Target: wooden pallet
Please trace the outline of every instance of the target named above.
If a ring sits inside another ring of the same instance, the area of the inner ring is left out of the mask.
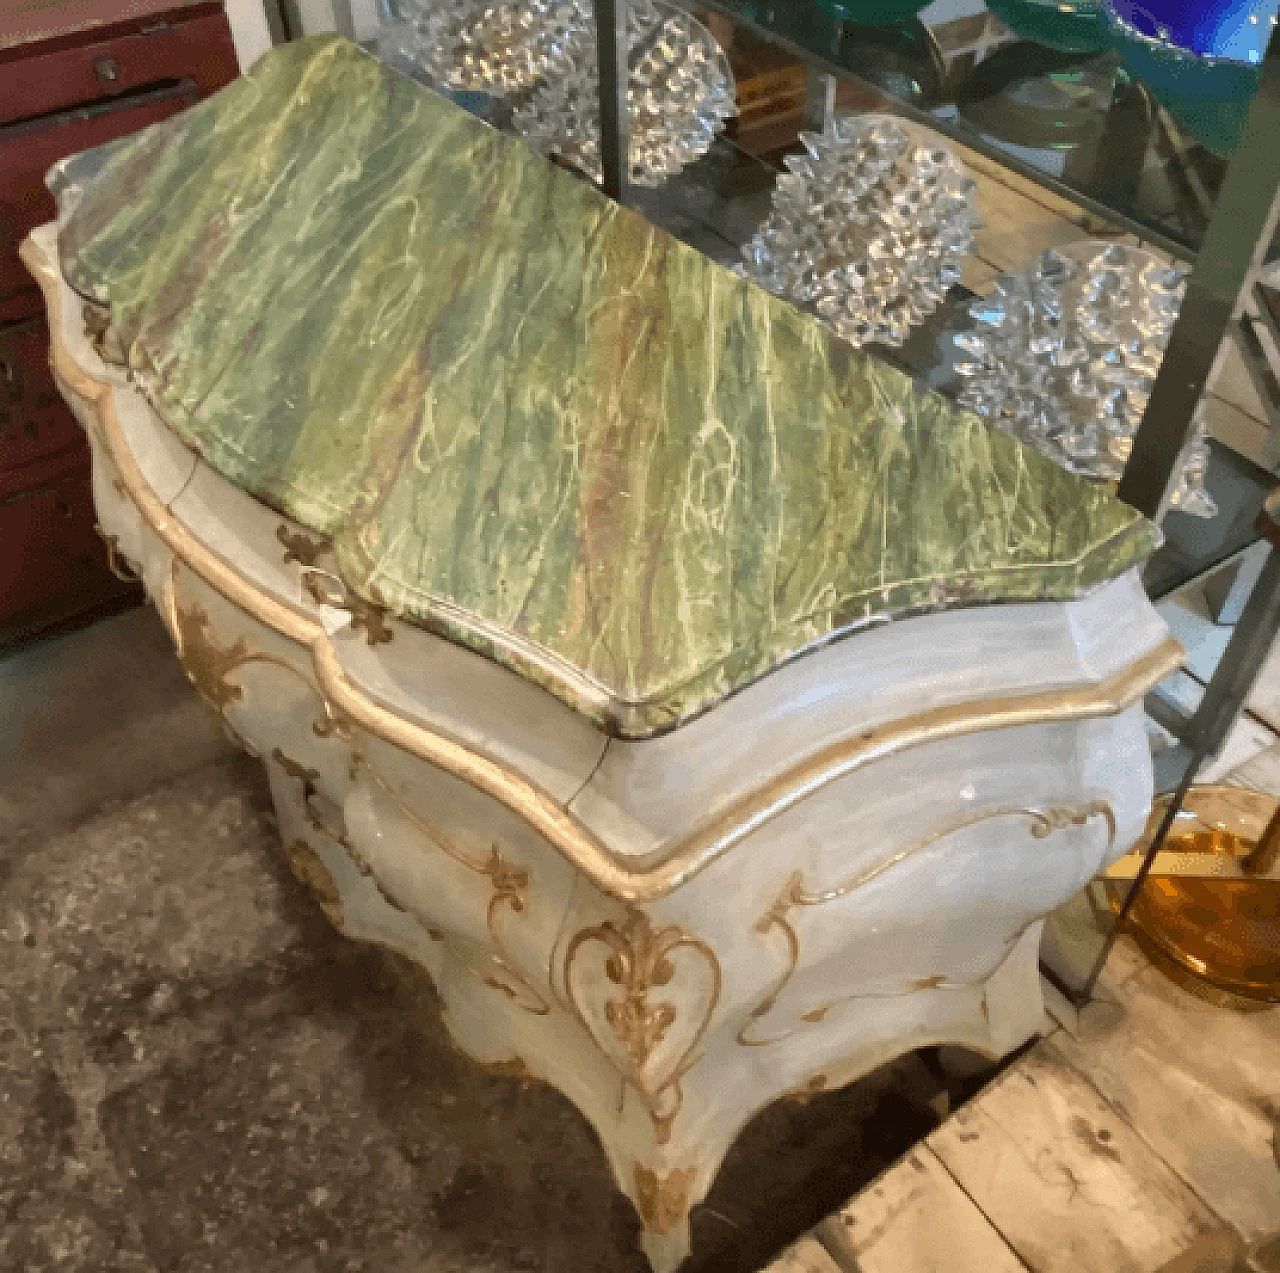
[[[1170,983],[1128,943],[1118,945],[1099,993],[1073,1030],[1057,1029],[837,1214],[852,1259],[836,1263],[814,1236],[800,1240],[767,1273],[842,1273],[842,1265],[876,1273],[1154,1273],[1202,1235],[1227,1227],[1251,1242],[1280,1227],[1280,1008],[1240,1015],[1203,1002]]]

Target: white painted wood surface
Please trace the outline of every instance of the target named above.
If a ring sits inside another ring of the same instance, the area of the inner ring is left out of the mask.
[[[285,605],[315,617],[320,609],[313,597],[301,588],[297,571],[284,563],[284,550],[276,532],[282,526],[294,533],[305,529],[220,478],[206,463],[198,459],[191,476],[170,506],[174,516],[222,558],[235,561],[237,568],[255,587]],[[163,445],[164,435],[173,436],[153,412],[148,411],[146,449]],[[139,420],[139,441],[144,423]]]
[[[113,386],[119,423],[147,483],[162,503],[169,504],[187,484],[196,468],[197,458],[176,436],[166,430],[163,437],[157,434],[154,414],[141,393],[130,382],[124,368],[104,362],[86,335],[82,315],[87,306],[81,297],[58,275],[45,283],[53,290],[63,321],[58,332],[74,362],[92,376]],[[90,405],[54,372],[61,393],[82,425],[92,433],[95,426]],[[50,261],[57,261],[57,232],[54,224],[37,228],[30,236],[35,247]],[[137,518],[121,506],[119,516]],[[108,458],[104,470],[114,472]]]
[[[1086,1012],[1080,1038],[1062,1032],[1052,1043],[1142,1138],[1223,1219],[1250,1241],[1280,1227],[1280,1167],[1275,1156],[1275,1139],[1280,1130],[1280,1010],[1243,1014],[1226,1011],[1184,992],[1151,966],[1131,944],[1123,943],[1114,954],[1108,993],[1119,1003],[1115,1014]]]
[[[844,1273],[814,1238],[806,1236],[783,1253],[778,1260],[769,1266],[769,1273]]]
[[[1276,1147],[1280,1069],[1280,1011],[1241,1015],[1211,1007],[1165,981],[1131,945],[1122,944],[1100,991],[1107,1001],[1085,1010],[1079,1038],[1060,1030],[1033,1050],[838,1213],[854,1242],[858,1273],[1079,1273],[1083,1270],[1154,1273],[1202,1234],[1228,1227],[1250,1241],[1280,1228],[1280,1168]],[[829,1273],[829,1257],[809,1238],[766,1273]]]
[[[959,1152],[974,1128],[947,1124],[838,1212],[856,1238],[858,1273],[967,1273],[1003,1269],[1011,1251],[1004,1225],[1026,1238],[1021,1199],[1041,1199],[1035,1230],[1053,1238],[1027,1247],[1009,1268],[1038,1273],[1123,1266],[1136,1257],[1143,1273],[1155,1273],[1166,1254],[1211,1214],[1213,1222],[1252,1240],[1280,1228],[1280,1008],[1242,1015],[1219,1009],[1179,989],[1149,964],[1131,943],[1120,942],[1099,987],[1099,999],[1069,1031],[1059,1030],[1018,1068],[1033,1065],[1043,1111],[1018,1111],[1038,1150],[1029,1154],[1004,1131],[987,1136],[985,1150],[1006,1168],[999,1176],[972,1140],[967,1160]],[[1093,1206],[1083,1189],[1050,1195],[1044,1183],[1076,1172],[1082,1142],[1053,1115],[1072,1108],[1084,1090],[1083,1107],[1123,1123],[1133,1133],[1106,1142],[1126,1156],[1125,1176],[1147,1182],[1144,1241],[1136,1244],[1122,1215],[1118,1223],[1131,1249],[1119,1264],[1088,1264],[1073,1254],[1064,1226],[1103,1235],[1091,1243],[1116,1241],[1117,1216],[1113,1198]],[[1225,779],[1280,796],[1280,740],[1272,744]],[[804,1239],[766,1273],[831,1273],[831,1260],[812,1238]],[[979,1127],[1007,1121],[1017,1103],[997,1091],[978,1096]],[[951,1147],[952,1175],[936,1156],[932,1145],[941,1138]],[[1059,1213],[1044,1215],[1045,1196],[1065,1197]],[[1275,673],[1267,673],[1259,682],[1261,692],[1277,694]],[[996,1103],[994,1120],[983,1102]],[[990,1215],[974,1200],[985,1197]],[[1186,1187],[1169,1189],[1171,1177]]]
[[[882,723],[949,704],[1101,680],[1129,664],[1161,639],[1165,629],[1147,602],[1136,570],[1086,599],[1063,605],[1005,605],[932,614],[868,631],[782,667],[671,734],[641,742],[612,740],[601,764],[571,806],[584,822],[631,856],[652,852],[699,818],[714,813],[765,775],[775,773],[823,744]]]
[[[1122,1012],[1100,1033],[1072,1039],[1061,1032],[992,1089],[935,1135],[941,1147],[921,1146],[844,1209],[864,1273],[946,1273],[1132,1269],[1147,1273],[1219,1217],[1252,1234],[1280,1226],[1280,1170],[1275,1167],[1273,1121],[1280,1106],[1280,1016],[1232,1017],[1184,995],[1122,948],[1108,983],[1122,1000]],[[505,1036],[458,986],[474,980],[455,954],[451,972],[438,942],[422,941],[419,922],[387,906],[338,844],[318,838],[297,802],[297,785],[272,772],[289,834],[311,836],[341,887],[352,933],[406,948],[454,990],[455,1025],[476,1053],[498,1061],[517,1047],[533,1057],[541,1046],[532,1020],[519,1021]],[[1028,211],[1029,193],[1006,187],[997,191],[978,176],[988,223],[970,285],[980,285],[1045,245],[1085,236],[1067,206]],[[124,390],[121,421],[147,478],[166,503],[180,495],[197,467],[193,457],[167,433],[159,438]],[[1243,371],[1229,366],[1216,388],[1231,410],[1209,403],[1218,434],[1251,455],[1266,432],[1253,415]],[[353,650],[351,662],[375,697],[391,702],[407,683],[410,641],[384,660]],[[820,1245],[808,1237],[772,1266],[769,1273],[834,1273],[836,1266]],[[148,557],[153,580],[168,576],[168,552],[133,527],[123,505],[113,515],[128,537],[124,545]],[[1251,703],[1260,715],[1280,724],[1280,660],[1265,673]],[[1280,779],[1280,748],[1271,748],[1237,773],[1257,786]],[[74,322],[63,334],[81,363],[96,375],[124,379],[101,364]],[[655,810],[656,830],[646,828],[629,847],[641,853],[660,841],[668,813],[643,790],[630,799]],[[592,1062],[581,1052],[582,1074],[560,1082],[570,1096],[592,1105]],[[566,800],[580,771],[576,761],[538,777]],[[96,455],[95,488],[109,507],[113,489],[109,462]],[[777,740],[782,750],[796,746],[784,729]]]

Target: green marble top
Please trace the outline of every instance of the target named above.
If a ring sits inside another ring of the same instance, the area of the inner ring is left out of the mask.
[[[63,200],[62,262],[70,284],[108,307],[139,380],[168,424],[224,477],[334,541],[341,572],[357,593],[528,675],[612,733],[639,738],[668,730],[791,657],[876,622],[955,606],[1076,597],[1138,563],[1152,548],[1152,527],[1104,488],[1086,483],[833,337],[819,323],[747,283],[348,42],[325,36],[283,46],[214,98],[111,149],[91,182],[73,182],[74,162],[50,178]]]

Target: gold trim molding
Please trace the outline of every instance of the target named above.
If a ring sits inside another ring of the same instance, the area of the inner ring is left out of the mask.
[[[180,569],[177,559],[172,562],[163,608],[175,640],[179,661],[197,690],[226,724],[225,709],[243,697],[243,687],[228,678],[239,668],[255,664],[274,666],[297,678],[319,701],[322,713],[312,726],[317,736],[336,739],[347,749],[350,780],[354,783],[364,776],[390,800],[397,810],[435,849],[491,883],[485,921],[496,950],[489,957],[505,979],[475,971],[490,989],[501,991],[534,1015],[547,1015],[552,1011],[544,996],[516,968],[507,953],[498,925],[503,909],[521,915],[528,906],[529,874],[527,868],[507,860],[496,842],[485,855],[471,855],[414,811],[367,761],[347,720],[301,670],[281,658],[256,649],[242,636],[226,649],[218,645],[207,611],[197,602],[181,605],[178,590]],[[360,851],[343,830],[330,824],[317,812],[314,802],[322,776],[275,747],[270,756],[283,772],[302,786],[301,808],[313,830],[342,847],[361,874],[370,878],[385,902],[403,913],[407,909],[388,892]]]
[[[1169,637],[1116,675],[1096,683],[954,704],[918,713],[837,741],[780,774],[652,855],[632,859],[613,851],[561,803],[514,769],[475,749],[410,720],[372,701],[349,681],[328,634],[313,615],[261,592],[176,518],[148,485],[125,440],[114,401],[114,386],[87,373],[72,358],[63,341],[63,280],[54,265],[28,236],[19,252],[45,293],[52,336],[51,362],[58,377],[91,407],[104,445],[142,518],[177,558],[222,596],[272,630],[308,648],[325,701],[357,725],[494,798],[530,825],[601,891],[628,903],[652,902],[669,895],[747,837],[818,790],[877,760],[921,745],[990,730],[1037,724],[1073,722],[1117,714],[1140,700],[1145,692],[1183,664],[1183,648]]]
[[[566,949],[563,974],[566,997],[580,1024],[600,1046],[600,1042],[576,992],[572,974],[575,961],[587,945],[599,944],[609,952],[604,968],[606,979],[622,993],[604,1000],[604,1019],[626,1054],[628,1064],[622,1068],[625,1082],[639,1094],[651,1118],[659,1146],[669,1141],[672,1125],[683,1104],[681,1080],[698,1059],[697,1051],[718,1006],[723,984],[722,970],[716,954],[706,942],[673,925],[656,930],[646,913],[631,907],[621,925],[610,921],[578,931]],[[677,1006],[653,994],[674,982],[677,970],[672,958],[679,950],[691,951],[709,975],[709,994],[689,1041],[662,1074],[649,1073],[654,1054],[680,1019]]]
[[[982,982],[955,982],[940,976],[925,977],[894,991],[860,994],[833,999],[802,1015],[797,1023],[777,1034],[762,1038],[751,1033],[756,1023],[771,1014],[798,969],[801,952],[799,936],[790,918],[795,908],[819,906],[846,897],[907,860],[958,832],[998,818],[1022,817],[1030,820],[1030,834],[1037,839],[1045,839],[1059,831],[1082,826],[1096,818],[1104,818],[1109,834],[1104,856],[1114,847],[1118,827],[1111,804],[1101,799],[1080,804],[1057,806],[1045,810],[1014,806],[980,811],[954,819],[838,886],[813,892],[806,889],[802,872],[792,872],[778,897],[754,925],[754,931],[763,938],[776,928],[782,935],[785,945],[785,967],[771,991],[751,1010],[737,1034],[737,1042],[744,1047],[764,1047],[779,1043],[795,1034],[801,1025],[820,1023],[835,1006],[857,998],[896,997],[928,991],[970,989]]]
[[[327,539],[309,534],[303,531],[295,531],[282,522],[277,528],[276,537],[279,544],[285,549],[283,560],[285,564],[293,562],[305,567],[315,567],[323,553],[329,549],[329,543]]]
[[[292,873],[312,894],[330,923],[340,931],[345,926],[341,895],[333,875],[320,855],[312,846],[301,840],[293,840],[285,845],[286,857]]]
[[[504,909],[515,915],[523,914],[528,906],[530,878],[527,867],[506,858],[497,842],[491,844],[488,854],[478,856],[467,852],[443,832],[431,824],[402,799],[389,782],[373,768],[359,751],[352,749],[351,769],[353,781],[363,775],[384,794],[402,816],[441,853],[489,882],[491,891],[486,910],[486,924],[494,949],[488,957],[502,973],[503,979],[473,970],[486,985],[505,994],[526,1011],[538,1016],[549,1016],[552,1007],[534,984],[519,972],[509,954],[500,931],[500,919]]]
[[[831,1084],[829,1076],[824,1072],[818,1072],[813,1075],[803,1084],[783,1094],[783,1098],[801,1105],[807,1104],[818,1096],[825,1094],[833,1090]]]
[[[487,972],[473,971],[491,990],[499,990],[535,1016],[548,1016],[550,1004],[511,961],[498,926],[504,909],[521,916],[529,903],[529,870],[505,858],[497,843],[481,856],[469,854],[413,810],[362,753],[350,724],[299,669],[274,655],[253,648],[243,636],[224,650],[216,641],[207,612],[200,603],[180,604],[178,598],[178,561],[173,561],[163,606],[178,645],[178,660],[192,683],[229,728],[224,709],[243,697],[243,687],[228,678],[233,671],[256,663],[282,669],[303,683],[320,701],[321,715],[311,727],[319,738],[335,738],[347,749],[349,774],[353,783],[363,776],[396,806],[397,811],[438,851],[490,882],[490,894],[484,917],[495,948],[489,957],[504,976],[500,979]],[[316,811],[315,798],[320,788],[320,773],[274,747],[270,758],[302,787],[302,812],[313,830],[341,846],[361,874],[367,876],[389,906],[409,913],[388,891],[345,831],[329,823]]]
[[[120,547],[118,536],[106,533],[99,523],[94,523],[94,532],[104,544],[107,552],[107,563],[110,573],[121,582],[129,584],[139,584],[142,580],[142,576],[130,563]]]
[[[696,1172],[694,1168],[676,1168],[665,1174],[661,1174],[637,1162],[634,1169],[637,1209],[647,1229],[656,1234],[667,1234],[684,1220],[690,1209],[690,1199]]]
[[[345,611],[350,617],[352,631],[363,631],[370,646],[388,643],[393,639],[394,632],[386,623],[386,609],[355,595],[337,575],[312,567],[305,567],[302,574],[302,587],[317,605]]]

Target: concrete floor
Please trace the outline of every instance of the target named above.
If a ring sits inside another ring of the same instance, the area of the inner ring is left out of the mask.
[[[0,1269],[7,1273],[495,1273],[521,1269],[579,1273],[643,1273],[633,1210],[615,1191],[590,1127],[556,1091],[484,1074],[451,1049],[427,981],[401,958],[338,938],[287,870],[277,841],[265,779],[257,763],[233,752],[179,673],[168,640],[151,610],[138,610],[0,661]],[[937,1125],[939,1081],[925,1058],[910,1056],[843,1091],[767,1109],[746,1129],[694,1224],[695,1252],[687,1273],[743,1273],[757,1269]]]

